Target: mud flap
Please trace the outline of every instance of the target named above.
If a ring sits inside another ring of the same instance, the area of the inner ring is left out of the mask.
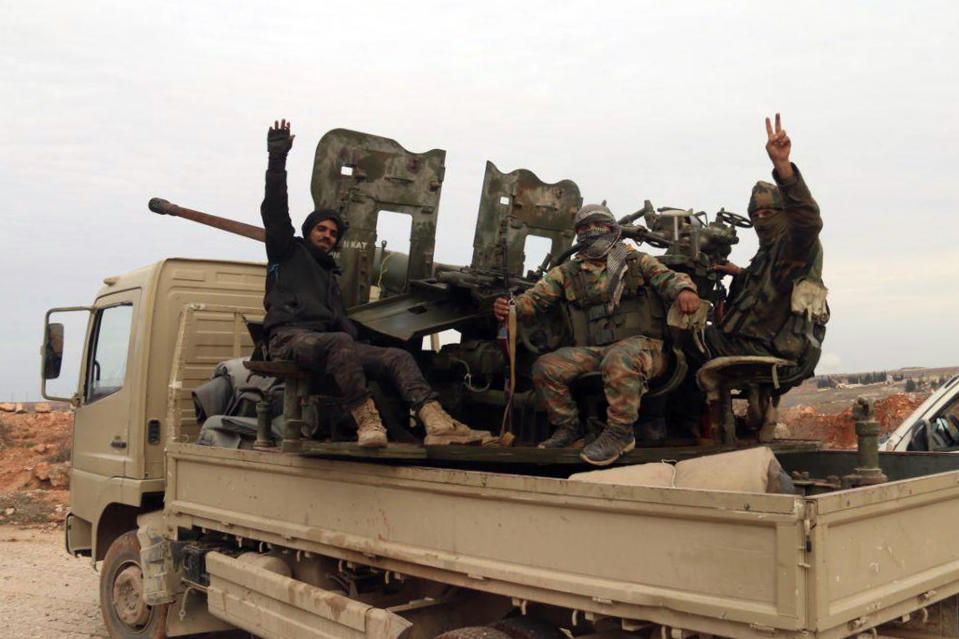
[[[76,556],[91,556],[92,550],[92,524],[89,522],[78,517],[71,512],[67,513],[64,528],[66,550],[70,554]]]
[[[405,639],[412,625],[409,621],[393,613],[264,569],[215,552],[206,554],[206,565],[210,580],[207,596],[209,611],[218,618],[266,639]]]

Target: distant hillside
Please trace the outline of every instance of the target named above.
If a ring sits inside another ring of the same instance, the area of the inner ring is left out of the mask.
[[[959,373],[959,366],[934,368],[912,367],[904,367],[882,371],[870,371],[819,375],[806,381],[783,396],[781,403],[782,408],[797,406],[810,406],[820,413],[839,413],[850,407],[857,397],[862,396],[876,400],[903,393],[927,395],[935,390],[939,383],[946,380]],[[885,372],[885,381],[877,381],[877,377],[882,377]],[[829,387],[824,387],[827,380],[833,385]]]

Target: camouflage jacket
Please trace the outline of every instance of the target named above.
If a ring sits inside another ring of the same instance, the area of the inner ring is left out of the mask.
[[[572,266],[565,264],[552,268],[533,287],[516,297],[517,316],[521,319],[526,319],[532,316],[538,311],[546,311],[562,300],[574,299],[573,284],[567,274],[566,269],[571,267],[581,269],[587,276],[587,287],[595,301],[605,300],[608,287],[608,277],[606,260],[590,260],[579,254],[572,259]],[[665,300],[672,302],[682,290],[689,289],[696,293],[696,287],[687,275],[673,271],[665,266],[654,257],[644,253],[636,251],[630,247],[630,253],[639,253],[639,259],[632,262],[638,266],[641,284],[650,286]]]
[[[725,333],[757,340],[769,344],[782,336],[783,328],[791,314],[791,296],[794,283],[803,278],[811,278],[821,283],[822,251],[819,236],[823,224],[819,209],[798,169],[793,164],[794,178],[785,181],[774,171],[773,176],[782,194],[787,223],[786,231],[768,246],[760,248],[742,274],[735,277],[730,288],[729,300],[721,326]],[[798,347],[787,347],[773,348],[783,356],[794,356]]]

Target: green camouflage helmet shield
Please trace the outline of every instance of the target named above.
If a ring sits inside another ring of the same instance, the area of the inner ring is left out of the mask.
[[[784,202],[779,188],[774,184],[763,181],[758,181],[753,188],[747,210],[750,215],[761,209],[784,210]]]

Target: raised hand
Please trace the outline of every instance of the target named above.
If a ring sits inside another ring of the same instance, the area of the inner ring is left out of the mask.
[[[791,162],[790,164],[791,141],[786,132],[781,125],[780,113],[775,113],[775,128],[768,117],[765,120],[767,135],[767,142],[766,147],[767,153],[777,171],[782,178],[787,178],[792,175]]]
[[[290,133],[290,123],[283,119],[275,123],[269,130],[267,140],[268,153],[272,155],[284,155],[288,153],[291,148],[295,136]]]

